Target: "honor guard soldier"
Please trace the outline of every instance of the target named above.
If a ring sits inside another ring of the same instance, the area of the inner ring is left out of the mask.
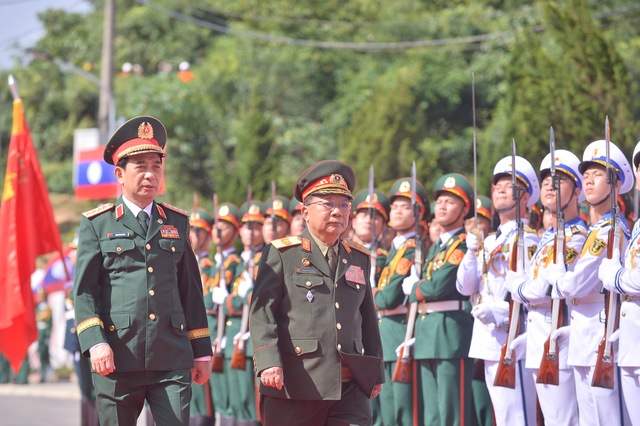
[[[211,232],[213,221],[209,214],[204,209],[200,208],[191,212],[189,220],[190,222],[190,241],[199,265],[204,296],[204,284],[208,281],[212,274],[213,264],[209,256],[211,245]],[[215,424],[215,412],[211,390],[211,384],[209,380],[201,385],[192,382],[192,396],[190,412],[191,414],[191,426],[206,426]]]
[[[533,372],[538,399],[546,424],[576,426],[580,424],[579,420],[573,369],[567,364],[568,352],[568,338],[557,338],[566,328],[552,336],[552,332],[569,323],[568,306],[558,301],[553,303],[559,304],[554,312],[551,297],[547,294],[548,286],[545,280],[541,279],[543,272],[551,263],[565,262],[568,270],[573,270],[577,263],[579,254],[586,239],[587,229],[579,214],[579,203],[585,199],[582,190],[582,176],[579,170],[580,159],[571,152],[564,150],[556,150],[553,160],[550,153],[543,160],[540,167],[541,199],[544,210],[551,212],[552,226],[544,232],[533,256],[528,275],[508,272],[506,283],[512,294],[512,298],[528,307],[526,341],[526,370]],[[545,376],[549,370],[540,362],[556,355],[557,370],[551,375],[555,377],[553,381]],[[564,223],[564,234],[558,232],[558,203],[560,207]],[[545,345],[549,338],[554,340],[552,352],[544,351]],[[551,174],[551,161],[555,161],[555,179]],[[565,260],[558,252],[564,245]],[[565,242],[559,244],[557,238],[564,237]],[[561,199],[556,200],[559,192]],[[559,191],[556,187],[559,182]]]
[[[230,402],[236,426],[258,426],[257,405],[255,389],[256,385],[252,359],[253,353],[248,329],[250,297],[263,248],[262,229],[264,221],[264,209],[261,201],[253,200],[249,203],[245,202],[241,208],[241,222],[240,235],[244,249],[241,254],[241,263],[233,283],[233,290],[226,300],[227,312],[232,313],[241,312],[241,320],[237,321],[237,315],[232,318],[233,322],[227,328],[227,337],[233,339],[232,344],[227,346],[230,362],[230,368],[228,372],[230,392]]]
[[[305,228],[305,222],[302,216],[301,211],[302,207],[302,203],[294,198],[290,200],[289,206],[289,210],[291,217],[290,235],[296,236],[301,234]]]
[[[210,320],[209,326],[221,351],[214,353],[214,363],[222,357],[221,368],[213,367],[213,373],[210,380],[212,385],[212,393],[215,409],[219,415],[221,426],[235,425],[230,399],[233,389],[230,388],[229,375],[230,368],[229,364],[233,346],[231,340],[234,335],[233,329],[238,330],[240,321],[240,312],[231,309],[227,302],[232,291],[233,280],[237,273],[241,262],[240,257],[236,254],[235,243],[238,237],[240,225],[239,212],[236,205],[226,202],[218,205],[217,217],[212,232],[212,239],[216,247],[215,262],[212,278],[205,284],[206,290],[210,292],[210,296],[205,292],[205,305],[208,301],[209,297],[213,303],[212,307],[216,313],[215,324],[213,328]],[[222,318],[222,324],[218,323]]]
[[[569,330],[568,364],[574,368],[574,373],[580,420],[580,425],[595,425],[621,421],[626,417],[623,403],[619,390],[617,373],[612,375],[611,388],[592,386],[596,371],[597,352],[599,344],[603,337],[605,328],[603,321],[606,314],[605,295],[601,292],[602,282],[598,277],[599,266],[607,254],[607,246],[609,242],[609,231],[613,222],[611,214],[611,189],[607,177],[607,141],[599,140],[587,145],[578,170],[583,174],[583,184],[586,200],[591,206],[594,219],[579,258],[572,271],[566,271],[563,263],[550,264],[541,276],[553,287],[552,298],[563,298],[571,301],[571,324]],[[625,156],[615,144],[610,142],[610,166],[615,169],[615,193],[625,194],[633,187],[633,172]],[[626,248],[630,235],[626,223],[620,216],[614,221],[619,229],[620,253]],[[615,370],[615,359],[610,361],[614,366]]]
[[[372,252],[372,259],[375,259],[376,266],[375,275],[375,280],[372,285],[376,284],[383,267],[386,263],[387,251],[384,245],[388,229],[387,225],[389,216],[389,199],[385,194],[379,191],[375,190],[373,194],[373,201],[370,200],[369,192],[365,190],[356,195],[352,204],[352,227],[353,231],[352,240],[370,250],[375,247],[375,257]],[[373,214],[373,226],[371,219]]]
[[[282,238],[290,234],[291,214],[288,209],[290,200],[286,197],[281,195],[277,195],[274,197],[269,199],[264,202],[265,210],[265,219],[263,227],[263,238],[265,245],[276,239]]]
[[[115,166],[115,175],[122,188],[122,194],[114,204],[107,204],[85,213],[79,228],[79,240],[75,273],[75,315],[82,354],[90,357],[101,425],[135,425],[146,399],[157,425],[188,425],[192,380],[200,384],[206,382],[210,374],[211,344],[204,305],[198,265],[189,240],[189,214],[167,204],[153,201],[161,184],[166,133],[164,126],[156,118],[144,116],[130,119],[115,132],[105,147],[103,160]]]
[[[460,293],[471,296],[473,321],[473,332],[469,353],[470,357],[484,360],[485,380],[490,394],[497,426],[517,424],[535,424],[536,414],[536,396],[532,374],[525,374],[523,364],[519,361],[525,351],[517,351],[515,388],[496,386],[496,376],[500,362],[502,348],[506,341],[509,327],[509,292],[504,280],[511,261],[515,261],[516,239],[518,231],[517,217],[526,218],[526,209],[537,202],[540,190],[536,174],[531,164],[523,157],[515,156],[516,188],[512,186],[512,157],[508,156],[500,160],[494,168],[492,180],[492,197],[493,207],[499,216],[500,224],[496,233],[488,235],[480,245],[482,240],[474,231],[467,234],[467,251],[457,272],[457,288]],[[529,260],[539,241],[536,231],[524,225],[525,273],[528,269]],[[520,203],[514,202],[514,191],[521,191]]]
[[[473,319],[469,313],[468,297],[460,294],[456,288],[456,274],[458,266],[467,250],[463,225],[472,208],[473,189],[465,177],[456,173],[450,173],[438,178],[435,187],[435,201],[434,214],[436,222],[442,226],[442,231],[438,239],[428,252],[420,278],[414,268],[410,277],[404,281],[403,286],[410,302],[418,304],[415,332],[414,357],[416,361],[418,398],[418,423],[426,425],[448,425],[471,424],[472,412],[471,385],[473,362],[468,356]]]
[[[257,277],[251,307],[250,325],[254,354],[255,370],[260,380],[261,418],[264,425],[317,426],[333,423],[357,425],[371,425],[370,398],[377,396],[383,384],[382,348],[369,280],[370,256],[365,248],[352,242],[339,239],[350,217],[354,172],[347,164],[332,159],[314,164],[302,174],[295,185],[294,196],[303,203],[302,213],[308,227],[300,236],[275,240],[265,247]]]
[[[413,424],[413,396],[411,383],[393,382],[392,378],[398,357],[396,350],[403,342],[407,325],[407,313],[406,298],[402,286],[403,281],[409,274],[413,264],[416,245],[416,218],[412,205],[414,190],[416,202],[419,206],[418,219],[423,216],[429,205],[427,193],[422,184],[416,180],[416,188],[412,188],[412,177],[406,177],[395,181],[390,190],[390,209],[389,224],[394,236],[384,265],[377,284],[373,291],[375,304],[378,311],[380,332],[383,344],[385,379],[386,385],[380,395],[380,414],[383,425],[396,425]]]
[[[618,365],[620,369],[620,382],[625,403],[629,413],[629,418],[633,420],[632,425],[640,418],[640,385],[640,352],[636,346],[640,333],[640,272],[638,268],[640,264],[640,220],[634,226],[630,241],[624,254],[622,267],[618,258],[603,259],[599,269],[599,277],[602,281],[605,289],[611,292],[620,294],[621,301],[619,322],[618,355]],[[640,190],[640,143],[637,143],[633,153],[632,160],[636,178],[636,190]]]
[[[492,204],[490,198],[484,195],[478,195],[476,201],[477,221],[477,225],[474,217],[465,220],[465,232],[467,233],[476,228],[482,231],[482,235],[488,235],[492,230]]]

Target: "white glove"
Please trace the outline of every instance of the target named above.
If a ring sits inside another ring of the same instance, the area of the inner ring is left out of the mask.
[[[521,284],[526,280],[525,272],[521,270],[517,271],[507,270],[503,286],[512,294],[519,286]]]
[[[467,233],[466,236],[466,240],[465,240],[468,251],[472,251],[475,252],[479,249],[481,236],[482,235],[482,231],[478,229],[473,229],[473,230]]]
[[[245,341],[250,337],[250,332],[243,333],[239,332],[234,336],[233,341],[234,346],[237,345],[238,341],[238,339]]]
[[[221,340],[220,347],[221,350],[225,348],[226,346],[227,339],[226,335],[224,335]]]
[[[496,322],[495,316],[492,307],[492,303],[482,303],[473,307],[471,311],[471,315],[482,323],[486,325],[491,324]]]
[[[551,286],[555,287],[557,281],[560,277],[566,273],[566,267],[564,263],[560,262],[556,263],[552,262],[545,268],[541,270],[541,274],[538,275]],[[556,291],[552,292],[557,295]]]
[[[520,354],[524,354],[524,351],[520,351],[526,346],[526,337],[527,333],[525,332],[515,338],[511,343],[509,347],[511,351],[516,353],[517,355]],[[519,359],[522,357],[518,356],[517,358]]]
[[[212,299],[215,304],[223,304],[226,298],[229,294],[229,293],[226,287],[222,287],[218,286],[213,289],[212,295]]]
[[[618,259],[611,258],[613,259],[604,258],[601,263],[599,267],[598,274],[599,279],[601,280],[605,289],[616,292],[615,285],[615,277],[618,272],[622,267]]]
[[[608,339],[609,342],[613,344],[614,343],[616,343],[619,339],[620,334],[620,330],[619,328],[615,330]]]
[[[419,276],[414,264],[410,269],[410,275],[404,278],[402,284],[402,288],[405,295],[410,295],[415,284],[415,283],[419,281]]]
[[[414,345],[415,341],[415,337],[413,337],[405,342],[401,343],[396,349],[395,352],[398,357],[400,356],[400,352],[403,347],[409,348]]]
[[[550,340],[557,342],[557,346],[561,346],[565,347],[568,345],[568,341],[570,334],[570,326],[564,326],[555,330],[550,336]]]
[[[243,298],[245,298],[247,294],[253,287],[253,280],[251,280],[247,271],[244,271],[241,275],[241,281],[238,287],[238,295]]]

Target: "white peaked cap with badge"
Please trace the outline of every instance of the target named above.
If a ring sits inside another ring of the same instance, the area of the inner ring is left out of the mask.
[[[561,150],[555,150],[555,163],[556,171],[560,171],[569,176],[581,191],[578,202],[583,202],[585,199],[584,191],[582,189],[583,177],[579,170],[580,162],[579,158],[576,155],[569,151],[560,149]],[[540,166],[540,179],[546,176],[546,172],[549,172],[551,167],[551,153],[549,153],[543,159]]]
[[[615,168],[618,178],[622,184],[618,194],[625,194],[634,186],[634,176],[633,171],[628,161],[620,149],[612,142],[610,142],[610,157],[611,165]],[[583,156],[583,161],[580,163],[579,170],[583,174],[590,164],[595,163],[606,167],[606,140],[598,140],[589,144],[585,150]]]
[[[516,172],[516,178],[523,184],[524,184],[530,197],[527,203],[528,208],[537,203],[540,195],[540,187],[537,175],[531,163],[522,157],[516,156],[515,158],[516,162],[515,166]],[[498,180],[506,175],[511,176],[512,172],[512,156],[507,156],[500,160],[494,168],[492,180],[492,184],[495,185]]]

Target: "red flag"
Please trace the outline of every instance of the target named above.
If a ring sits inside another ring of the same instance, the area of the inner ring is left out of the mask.
[[[7,166],[0,210],[0,297],[0,351],[9,361],[16,372],[25,358],[29,345],[37,339],[37,333],[30,277],[35,270],[35,263],[38,256],[61,249],[61,241],[59,231],[55,222],[45,182],[24,115],[23,105],[20,99],[14,100],[12,134],[8,153]]]

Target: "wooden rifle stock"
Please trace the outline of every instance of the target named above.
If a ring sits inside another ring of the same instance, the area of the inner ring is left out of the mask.
[[[521,305],[520,303],[512,300],[510,303],[510,317],[508,337],[501,350],[501,354],[494,382],[494,386],[508,387],[509,388],[515,389],[516,379],[516,374],[515,370],[516,362],[516,354],[509,347],[519,332],[519,324]]]
[[[238,339],[234,347],[234,349],[230,363],[230,368],[238,370],[246,370],[246,343],[243,337],[248,329],[249,311],[249,305],[244,303],[242,314],[242,320],[239,338]]]
[[[614,389],[614,355],[613,346],[609,339],[611,335],[618,327],[618,323],[619,295],[615,293],[609,292],[606,296],[607,302],[607,306],[605,328],[605,333],[599,344],[596,363],[592,380],[592,387],[598,387],[610,389]]]
[[[413,370],[413,360],[410,348],[405,345],[412,338],[417,314],[417,302],[413,302],[410,306],[408,314],[407,329],[405,336],[404,345],[400,350],[400,353],[396,362],[392,379],[395,382],[408,384],[412,382]]]
[[[551,339],[554,332],[563,325],[565,316],[566,305],[564,299],[554,299],[552,302],[552,311],[551,328],[549,336],[544,344],[543,354],[537,376],[536,383],[554,385],[559,385],[559,353],[557,341]]]
[[[224,369],[224,352],[221,346],[224,335],[226,322],[226,318],[222,304],[220,304],[217,309],[217,329],[216,338],[214,342],[214,347],[212,363],[212,372],[217,373],[222,373]],[[224,257],[220,247],[219,252],[222,258],[220,267],[218,271],[220,277],[219,286],[226,286],[226,281],[224,263]]]

